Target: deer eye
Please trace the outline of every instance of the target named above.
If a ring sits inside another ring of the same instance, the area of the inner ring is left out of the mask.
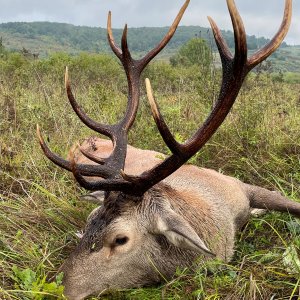
[[[125,236],[126,237],[119,237],[115,239],[115,245],[117,246],[121,246],[127,243],[129,239],[129,238]]]

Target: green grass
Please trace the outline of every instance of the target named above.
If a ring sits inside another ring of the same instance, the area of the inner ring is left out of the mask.
[[[63,299],[60,277],[50,286],[46,280],[55,275],[59,267],[78,242],[74,232],[83,228],[92,206],[78,201],[78,196],[85,192],[75,184],[70,174],[56,167],[42,155],[35,134],[35,125],[39,123],[52,149],[63,156],[67,155],[69,149],[77,141],[94,134],[78,120],[67,102],[63,85],[64,66],[68,64],[76,96],[93,119],[112,124],[122,115],[126,101],[126,80],[118,63],[106,56],[82,56],[72,58],[66,55],[57,55],[46,60],[30,62],[14,55],[8,61],[0,61],[0,106],[1,110],[0,135],[0,299]],[[247,79],[233,110],[217,133],[191,162],[200,166],[209,167],[247,182],[278,190],[295,201],[300,200],[300,86],[296,84],[279,83],[264,75],[253,76]],[[260,218],[253,218],[237,237],[236,253],[229,265],[219,261],[212,261],[199,266],[196,270],[179,270],[172,281],[157,287],[113,292],[102,299],[272,299],[298,299],[300,294],[299,271],[300,221],[286,214],[272,213]],[[218,88],[216,82],[201,80],[196,67],[175,69],[163,62],[157,62],[147,69],[146,74],[151,79],[156,96],[168,123],[178,139],[183,140],[189,137],[205,118],[213,103],[213,95],[217,94]],[[168,151],[157,131],[148,106],[143,86],[141,104],[136,123],[129,137],[129,142],[135,146],[164,152]]]

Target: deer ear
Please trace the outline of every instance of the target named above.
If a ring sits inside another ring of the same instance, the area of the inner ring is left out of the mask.
[[[177,247],[192,250],[210,257],[215,257],[215,254],[212,253],[194,230],[185,219],[176,213],[170,208],[159,215],[155,226],[155,233],[158,234],[164,235],[170,243]]]
[[[96,191],[91,193],[90,193],[86,195],[80,196],[80,199],[86,201],[100,205],[102,205],[105,198],[105,192],[103,191]]]

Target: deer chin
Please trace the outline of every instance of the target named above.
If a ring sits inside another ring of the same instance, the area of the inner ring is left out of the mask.
[[[63,284],[65,288],[64,295],[70,300],[79,300],[89,296],[97,296],[107,294],[109,291],[121,289],[134,288],[142,287],[144,285],[127,279],[131,276],[128,276],[114,274],[115,280],[96,274],[91,277],[91,273],[81,272],[81,268],[77,266],[75,270],[70,270],[69,265],[67,270],[65,272],[65,276],[63,280]],[[102,273],[105,273],[109,270],[107,268],[103,268]],[[131,270],[131,274],[134,274],[134,270]],[[87,273],[87,276],[82,275]]]
[[[72,259],[68,259],[61,268],[61,269],[64,274],[63,280],[64,290],[64,294],[68,300],[80,300],[91,295],[98,295],[104,293],[108,289],[108,285],[104,285],[99,286],[99,281],[97,285],[95,285],[88,280],[80,271],[80,269],[74,270],[73,262]],[[85,272],[82,273],[85,274]]]
[[[68,281],[63,281],[64,287],[65,287],[64,292],[64,296],[69,300],[79,300],[84,299],[89,296],[95,296],[95,297],[106,294],[107,293],[114,288],[104,284],[102,288],[97,285],[98,286],[91,286],[83,280],[84,281],[80,281],[80,279],[75,279]]]

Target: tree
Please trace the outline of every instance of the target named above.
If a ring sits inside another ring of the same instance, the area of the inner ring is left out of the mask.
[[[203,70],[209,70],[211,67],[213,59],[212,51],[205,40],[197,37],[192,39],[189,41],[179,49],[178,53],[174,55],[170,58],[170,62],[172,66],[190,66],[195,65],[199,66]]]
[[[5,58],[7,56],[7,52],[4,45],[3,44],[3,39],[4,38],[0,37],[0,58]]]
[[[215,103],[216,95],[217,73],[213,61],[213,56],[212,49],[208,45],[206,41],[201,38],[197,37],[189,41],[179,49],[178,53],[170,58],[170,62],[173,67],[181,66],[191,70],[195,75],[197,79],[195,85],[196,91],[197,89],[199,95],[204,102],[209,103],[212,108]]]

